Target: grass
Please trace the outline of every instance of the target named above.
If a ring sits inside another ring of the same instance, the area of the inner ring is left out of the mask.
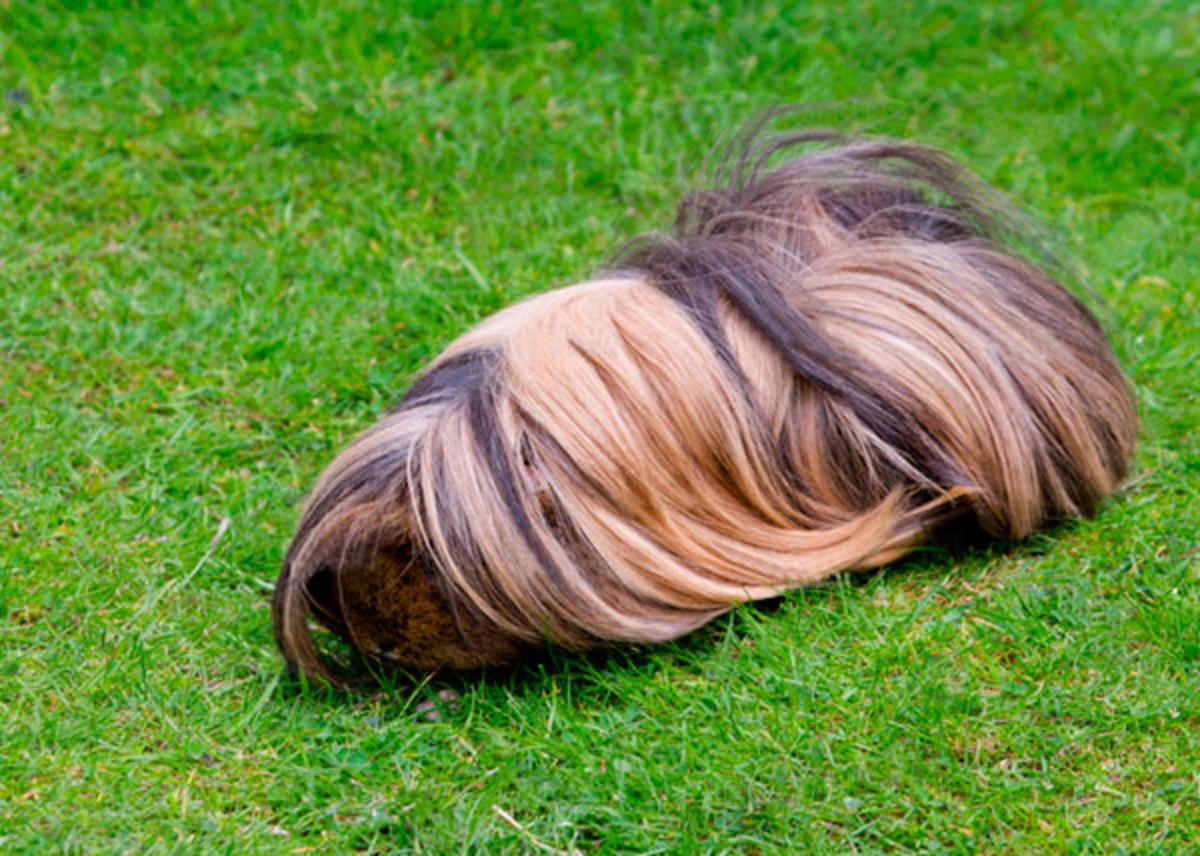
[[[7,853],[573,852],[1196,853],[1200,847],[1200,369],[1200,134],[1200,7],[1187,2],[603,4],[377,3],[16,3],[0,1],[0,851]],[[1117,350],[1137,386],[1144,425],[1133,483],[1093,520],[1065,525],[1021,545],[930,549],[884,572],[797,593],[768,608],[743,609],[675,645],[590,659],[562,657],[469,683],[446,677],[349,696],[288,684],[270,639],[267,598],[304,493],[330,455],[393,401],[419,365],[475,320],[526,293],[585,277],[623,237],[668,223],[672,203],[716,139],[765,106],[797,100],[827,104],[813,116],[845,128],[908,135],[949,148],[1055,227],[1086,267]],[[428,713],[428,700],[449,687],[461,697]]]

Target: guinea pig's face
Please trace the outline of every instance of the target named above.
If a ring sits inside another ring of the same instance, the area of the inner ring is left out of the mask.
[[[466,669],[509,664],[520,654],[515,643],[468,609],[453,611],[445,593],[437,586],[436,572],[428,567],[428,559],[407,545],[399,548],[381,548],[356,565],[344,567],[338,576],[317,574],[308,587],[318,615],[328,609],[332,617],[327,624],[365,655],[386,663],[395,663],[422,671],[443,668]]]

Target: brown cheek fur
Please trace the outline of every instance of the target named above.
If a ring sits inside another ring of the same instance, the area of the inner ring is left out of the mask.
[[[1131,392],[1097,322],[1052,275],[1055,266],[1020,219],[976,179],[937,150],[893,140],[845,140],[805,133],[749,146],[728,185],[691,195],[681,206],[674,235],[641,238],[613,264],[612,274],[516,303],[452,343],[393,410],[328,465],[310,496],[277,584],[273,612],[276,637],[288,663],[306,675],[341,680],[316,652],[308,631],[313,616],[371,658],[424,670],[509,664],[548,643],[569,650],[676,639],[741,603],[896,559],[955,520],[996,537],[1016,540],[1055,520],[1088,515],[1120,483],[1132,455],[1137,423]],[[824,145],[768,170],[768,157],[793,144]]]
[[[335,599],[328,606],[316,606],[313,612],[338,615],[335,620],[327,622],[329,627],[366,655],[383,662],[397,663],[420,670],[447,668],[463,670],[510,664],[519,656],[519,649],[511,640],[476,617],[465,615],[453,615],[446,600],[420,567],[396,552],[382,549],[366,562],[345,568],[340,575],[340,593],[327,592]]]

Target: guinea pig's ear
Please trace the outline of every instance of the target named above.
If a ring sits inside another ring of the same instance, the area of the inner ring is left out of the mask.
[[[311,616],[324,626],[340,636],[345,636],[347,632],[341,604],[338,579],[336,570],[328,564],[321,564],[304,583],[303,592]]]

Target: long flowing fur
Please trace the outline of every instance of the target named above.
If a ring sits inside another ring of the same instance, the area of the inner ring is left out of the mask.
[[[681,206],[674,235],[635,240],[600,277],[525,300],[493,316],[452,344],[418,379],[397,407],[332,461],[311,494],[281,573],[274,602],[276,636],[287,661],[307,674],[338,680],[315,650],[307,627],[310,613],[367,655],[426,669],[508,663],[549,643],[576,651],[616,643],[653,643],[680,637],[744,601],[771,597],[848,569],[872,568],[901,556],[952,518],[968,519],[994,537],[1021,539],[1053,519],[1090,514],[1124,475],[1137,423],[1128,387],[1098,324],[1080,302],[1049,275],[1012,215],[987,188],[937,150],[889,139],[845,140],[810,132],[750,146],[724,187],[693,194]],[[797,144],[803,152],[773,169],[767,161]]]

